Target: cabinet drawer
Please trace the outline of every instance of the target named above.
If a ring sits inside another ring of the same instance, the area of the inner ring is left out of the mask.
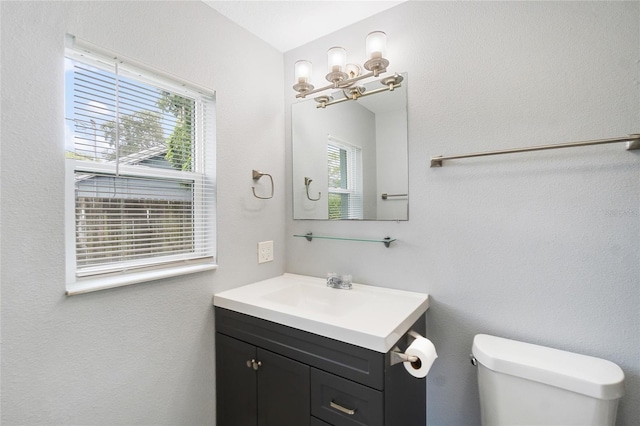
[[[311,368],[311,415],[336,426],[382,426],[384,422],[383,393],[373,389],[325,372]]]
[[[261,319],[222,308],[216,307],[215,312],[216,331],[296,360],[306,364],[380,390],[384,390],[384,369],[385,355],[374,351]]]

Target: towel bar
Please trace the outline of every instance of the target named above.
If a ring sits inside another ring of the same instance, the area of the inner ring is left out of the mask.
[[[613,143],[628,142],[627,146],[627,150],[636,150],[640,149],[640,134],[630,134],[629,136],[623,137],[585,141],[573,142],[549,145],[544,145],[529,147],[482,152],[449,156],[442,156],[432,157],[430,167],[442,167],[443,161],[448,160],[470,158],[475,157],[527,152],[563,148],[586,146],[592,145]]]

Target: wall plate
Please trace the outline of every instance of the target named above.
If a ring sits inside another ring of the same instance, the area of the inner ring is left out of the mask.
[[[273,248],[273,241],[258,242],[258,263],[263,263],[273,261],[274,257]]]

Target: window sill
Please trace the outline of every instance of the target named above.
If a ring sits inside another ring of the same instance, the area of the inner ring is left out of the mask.
[[[218,265],[214,263],[181,266],[152,270],[143,271],[109,276],[86,278],[75,281],[66,285],[66,295],[69,296],[118,287],[144,282],[205,271],[218,269]]]

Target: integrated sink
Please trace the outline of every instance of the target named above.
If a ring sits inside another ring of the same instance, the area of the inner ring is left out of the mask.
[[[329,315],[335,317],[343,317],[353,313],[364,305],[367,301],[367,297],[362,294],[351,293],[347,290],[340,291],[323,286],[303,284],[292,281],[284,288],[276,290],[263,296],[264,300],[292,309],[300,310],[309,314],[316,314]]]
[[[427,294],[390,289],[354,283],[351,290],[327,288],[325,279],[287,273],[281,276],[258,282],[222,292],[214,295],[214,305],[316,334],[384,353],[388,352],[395,343],[428,308],[429,302]]]

